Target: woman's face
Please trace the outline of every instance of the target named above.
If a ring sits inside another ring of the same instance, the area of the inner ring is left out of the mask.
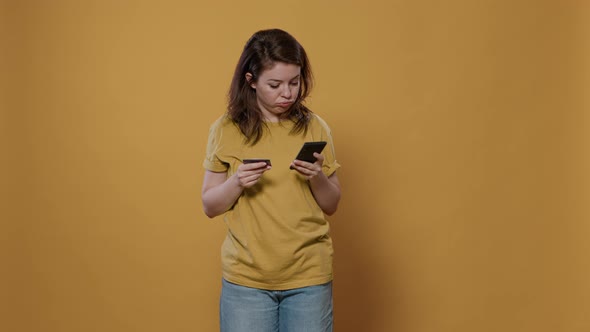
[[[288,111],[297,98],[299,93],[300,85],[300,76],[301,70],[300,66],[279,62],[269,69],[264,70],[260,75],[258,81],[250,84],[256,91],[258,104],[266,120],[272,122],[278,122],[280,115]],[[252,77],[248,72],[245,77],[250,81]]]

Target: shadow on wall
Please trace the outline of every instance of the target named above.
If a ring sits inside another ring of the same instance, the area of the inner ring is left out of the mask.
[[[391,271],[396,269],[391,253],[381,251],[388,246],[378,243],[383,237],[377,239],[373,236],[378,229],[378,224],[392,220],[384,221],[370,196],[370,182],[363,178],[364,172],[359,164],[355,167],[353,160],[360,153],[347,145],[347,151],[341,150],[338,159],[346,166],[337,172],[343,187],[343,196],[337,214],[331,218],[331,233],[334,240],[334,305],[335,329],[341,332],[376,331],[380,327],[388,324],[383,321],[400,323],[399,311],[400,307],[399,297],[391,294],[400,294],[395,278],[391,278]]]

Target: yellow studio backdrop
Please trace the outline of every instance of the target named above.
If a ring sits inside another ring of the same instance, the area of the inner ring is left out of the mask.
[[[1,2],[2,150],[2,312],[0,318],[1,331],[75,332],[80,331],[218,331],[218,301],[221,273],[218,253],[226,230],[221,218],[208,220],[202,212],[200,198],[203,159],[209,126],[225,109],[225,97],[235,64],[247,38],[258,29],[278,27],[289,31],[308,49],[317,83],[308,104],[331,124],[336,144],[344,195],[338,212],[330,218],[335,242],[335,330],[341,332],[590,331],[590,196],[589,7],[585,1],[186,1],[7,1]]]

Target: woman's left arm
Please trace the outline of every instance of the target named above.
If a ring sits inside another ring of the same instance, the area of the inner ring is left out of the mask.
[[[324,213],[328,215],[332,215],[336,212],[341,195],[340,183],[335,172],[328,177],[322,172],[322,168],[324,157],[318,153],[313,153],[317,160],[314,164],[298,160],[295,160],[292,164],[297,171],[303,175],[306,176],[310,184],[311,190],[316,201]]]

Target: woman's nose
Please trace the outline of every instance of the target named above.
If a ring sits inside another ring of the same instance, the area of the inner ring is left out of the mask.
[[[288,85],[282,89],[282,96],[290,100],[292,93],[291,89],[289,85]]]

